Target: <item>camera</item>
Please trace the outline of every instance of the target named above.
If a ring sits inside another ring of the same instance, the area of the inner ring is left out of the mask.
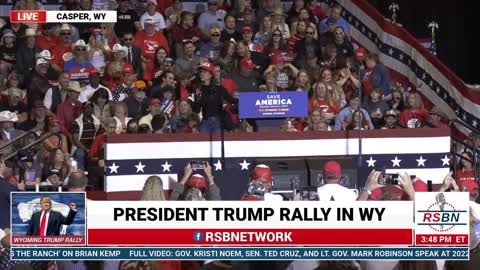
[[[387,185],[398,185],[399,181],[398,182],[399,175],[397,174],[382,174],[380,177],[379,182],[380,184]]]
[[[205,167],[205,162],[203,161],[192,160],[191,162],[190,160],[190,163],[192,170],[203,170]]]

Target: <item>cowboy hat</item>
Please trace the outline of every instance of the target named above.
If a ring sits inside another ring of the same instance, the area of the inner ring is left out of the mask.
[[[8,111],[4,111],[0,112],[0,122],[14,122],[18,121],[18,118],[16,113]]]

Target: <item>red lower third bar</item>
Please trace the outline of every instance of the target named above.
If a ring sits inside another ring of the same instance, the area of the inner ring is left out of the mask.
[[[10,21],[13,23],[39,23],[46,22],[46,11],[38,10],[12,10],[10,13]]]
[[[468,235],[466,234],[450,234],[452,235],[444,234],[416,234],[415,239],[416,239],[415,244],[418,245],[433,246],[437,245],[454,246],[456,245],[460,246],[464,246],[469,245],[468,240]]]
[[[203,245],[280,245],[284,246],[289,245],[350,245],[354,246],[361,245],[413,245],[413,229],[254,229],[147,229],[88,229],[88,245]]]

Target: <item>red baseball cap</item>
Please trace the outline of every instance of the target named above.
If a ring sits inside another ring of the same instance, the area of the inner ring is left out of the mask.
[[[274,54],[272,57],[272,61],[271,59],[272,64],[275,64],[284,63],[285,61],[284,57],[280,54]]]
[[[128,66],[124,68],[123,73],[128,74],[133,74],[134,72],[132,68]]]
[[[242,28],[242,32],[253,32],[253,31],[252,27],[248,26],[246,26]]]
[[[244,195],[241,199],[241,201],[262,201],[262,198],[258,196],[250,195]]]
[[[252,180],[255,181],[259,180],[261,178],[265,179],[266,181],[271,182],[272,180],[272,171],[270,167],[266,165],[262,164],[260,164],[256,166],[252,172]]]
[[[355,52],[355,56],[357,60],[361,61],[365,60],[367,56],[367,52],[365,48],[361,47],[359,47]]]
[[[158,104],[162,104],[162,103],[158,98],[154,98],[150,100],[149,105],[150,106],[156,105]]]
[[[339,163],[335,161],[329,161],[324,165],[323,170],[323,177],[340,177],[341,175],[341,167]]]
[[[191,187],[205,189],[207,185],[206,180],[202,175],[198,174],[193,174],[195,175],[192,175],[189,182],[188,181],[188,186]]]
[[[240,67],[242,67],[253,70],[254,69],[257,67],[252,61],[249,57],[246,56],[242,58],[239,64]]]
[[[206,62],[202,63],[199,67],[201,69],[209,71],[213,73],[215,71],[215,67],[212,63],[208,62]]]
[[[99,70],[95,69],[97,68],[93,68],[89,70],[89,75],[98,74],[100,74]]]

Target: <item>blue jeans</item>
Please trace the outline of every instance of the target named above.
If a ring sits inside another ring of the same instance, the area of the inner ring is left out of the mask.
[[[214,133],[219,132],[221,131],[220,124],[220,119],[217,117],[210,117],[207,119],[203,119],[200,126],[200,132],[203,133],[207,133],[211,132]]]
[[[77,166],[78,170],[85,171],[85,166],[86,154],[84,150],[80,148],[78,148],[74,151],[73,156],[73,157],[77,162]]]

